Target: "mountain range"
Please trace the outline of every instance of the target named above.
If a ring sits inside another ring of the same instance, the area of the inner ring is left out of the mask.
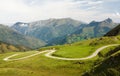
[[[61,19],[52,19],[36,21],[28,23],[20,22],[15,23],[14,25],[10,27],[0,24],[0,41],[14,45],[23,46],[33,49],[39,48],[43,46],[50,45],[54,45],[70,43],[76,42],[82,40],[93,38],[100,37],[104,36],[106,33],[118,25],[118,23],[113,22],[112,19],[109,18],[102,21],[93,21],[88,24],[84,22],[76,20],[69,18],[63,18]],[[118,27],[117,28],[118,30]]]
[[[109,19],[106,19],[102,21],[98,22],[99,21],[93,21],[88,24],[82,28],[76,31],[72,34],[71,35],[66,37],[66,42],[69,43],[76,42],[81,40],[88,39],[92,38],[101,37],[111,30],[112,29],[118,25],[118,23],[113,22],[112,19],[108,18]]]
[[[52,39],[54,38],[61,37],[65,36],[74,32],[80,28],[82,28],[85,24],[85,23],[75,20],[74,20],[70,18],[66,18],[62,19],[54,19],[42,20],[29,23],[26,23],[18,22],[13,25],[12,28],[15,29],[22,34],[29,36],[35,37],[36,38],[41,39],[46,42],[48,42]]]
[[[54,45],[68,43],[72,43],[78,41],[87,39],[91,38],[100,37],[107,33],[109,31],[113,28],[117,26],[117,23],[113,22],[112,19],[109,18],[104,20],[105,21],[98,21],[100,22],[94,21],[93,21],[88,24],[84,22],[76,20],[69,18],[64,18],[60,19],[54,19],[42,20],[28,23],[20,22],[15,23],[11,28],[17,30],[18,32],[27,36],[34,37],[38,39],[42,40],[48,44],[46,45]]]

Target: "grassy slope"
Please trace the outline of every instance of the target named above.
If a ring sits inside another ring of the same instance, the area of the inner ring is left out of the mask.
[[[96,49],[94,47],[88,46],[82,46],[84,45],[80,46],[76,46],[74,45],[72,46],[66,46],[68,47],[65,46],[61,48],[55,53],[54,54],[54,55],[62,57],[66,57],[75,58],[84,57],[90,55],[92,53],[94,53],[92,52]]]
[[[120,55],[120,46],[116,46],[116,47],[107,48],[100,52],[99,57],[97,61],[98,61],[95,65],[90,71],[85,73],[85,74],[82,75],[85,76],[120,76],[120,59],[119,61]]]
[[[6,62],[1,59],[5,58],[7,56],[17,53],[15,52],[11,52],[13,53],[0,54],[0,76],[80,76],[85,72],[90,70],[94,65],[96,61],[96,59],[100,56],[98,56],[95,58],[89,60],[81,61],[66,61],[54,59],[48,58],[43,55],[45,54],[35,56],[30,58],[18,61],[14,61]],[[68,44],[61,46],[57,45],[59,46],[53,46],[45,48],[39,49],[42,50],[55,48],[59,50],[58,52],[54,53],[54,55],[63,55],[60,53],[60,49],[62,53],[63,52],[62,49],[65,50],[63,49],[69,50],[64,52],[66,52],[63,56],[64,58],[64,55],[67,55],[67,57],[74,57],[74,56],[76,57],[80,57],[84,56],[82,57],[86,56],[81,54],[85,54],[82,52],[77,52],[82,49],[83,49],[83,51],[87,52],[87,54],[86,55],[91,54],[86,50],[92,47],[100,47],[105,45],[117,43],[120,43],[120,38],[119,36],[117,37],[107,38],[107,37],[95,39],[79,42],[72,44]],[[85,49],[83,47],[83,46],[85,47],[85,46],[89,48]],[[13,57],[15,58],[19,58],[20,57],[19,55],[19,57],[15,56],[17,57]],[[23,56],[27,55],[26,54],[22,54],[24,55],[20,55]],[[98,48],[94,48],[96,49]],[[30,52],[29,54],[31,54]],[[70,53],[71,55],[69,55]],[[71,56],[72,54],[73,56]],[[77,54],[78,53],[80,54]]]
[[[59,46],[61,45],[48,47],[46,48],[47,47],[40,49],[40,50],[56,48],[58,51],[57,51],[52,55],[62,57],[74,58],[85,57],[93,53],[96,49],[105,45],[114,44],[119,44],[120,42],[120,36],[115,36],[117,37],[112,37],[108,38],[110,37],[105,37],[93,39],[83,41],[71,44],[67,44],[63,45]]]
[[[4,53],[14,51],[14,52],[19,51],[24,51],[31,50],[29,48],[22,46],[17,46],[5,43],[1,42],[0,43],[0,53]]]

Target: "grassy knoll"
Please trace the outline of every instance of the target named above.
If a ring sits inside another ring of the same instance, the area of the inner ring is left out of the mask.
[[[88,46],[82,46],[84,45],[78,46],[75,45],[71,46],[65,46],[61,48],[52,55],[63,57],[72,58],[77,58],[89,56],[91,54],[95,51],[96,47]]]

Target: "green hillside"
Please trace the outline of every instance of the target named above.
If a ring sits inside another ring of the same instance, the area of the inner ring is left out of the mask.
[[[79,57],[80,55],[79,56],[80,52],[83,52],[83,54],[85,50],[85,55],[86,54],[89,53],[89,54],[93,52],[98,48],[105,45],[112,44],[119,44],[120,42],[120,36],[115,36],[111,37],[104,37],[92,39],[82,41],[70,44],[61,45],[53,46],[46,47],[39,49],[42,50],[55,48],[59,50],[58,51],[54,53],[58,56],[66,56],[66,52],[68,54],[68,58],[70,56],[77,56],[77,55],[73,55],[73,53],[78,52],[75,54],[78,54]],[[84,51],[77,51],[79,50],[84,50]]]
[[[107,48],[102,51],[97,55],[99,55],[98,62],[94,64],[94,67],[90,70],[84,74],[82,75],[85,76],[120,76],[120,46],[116,47]],[[106,34],[104,38],[107,37],[110,39],[110,38],[114,38],[113,39],[108,41],[111,43],[120,42],[119,39],[120,35],[119,37],[120,33],[120,25],[119,25],[113,29]],[[102,38],[102,43],[104,41]],[[109,40],[107,39],[106,39],[107,41]],[[106,41],[105,42],[106,44]]]
[[[1,42],[0,43],[0,53],[13,52],[22,51],[26,51],[30,50],[30,49],[23,46],[17,46],[5,43]]]
[[[40,47],[45,45],[45,43],[44,42],[39,40],[32,37],[25,36],[16,31],[12,29],[7,26],[0,24],[0,41],[15,45],[21,46],[25,46],[31,48],[31,49],[40,48]]]
[[[105,57],[104,55],[104,57],[102,56],[103,59],[98,62],[100,63],[95,64],[94,68],[91,69],[90,72],[85,73],[83,76],[120,76],[120,59],[119,61],[120,55],[120,46],[119,46],[115,48],[111,50],[112,49],[107,50],[108,52],[104,54],[109,55]]]

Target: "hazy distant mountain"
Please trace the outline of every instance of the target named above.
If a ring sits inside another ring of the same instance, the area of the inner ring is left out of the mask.
[[[65,36],[70,34],[76,31],[81,28],[86,24],[80,21],[74,20],[70,18],[64,18],[60,19],[51,19],[38,21],[29,23],[24,23],[18,22],[11,27],[15,29],[22,34],[29,36],[35,37],[39,39],[41,39],[47,42],[50,42],[52,39]]]
[[[105,36],[115,36],[120,35],[120,23],[119,25],[108,32]]]
[[[45,45],[45,43],[44,42],[34,38],[25,36],[10,28],[6,26],[2,25],[0,25],[0,41],[15,45],[25,46],[33,49],[36,48],[38,48]]]
[[[87,39],[91,38],[100,37],[104,35],[109,31],[118,25],[118,24],[113,22],[112,19],[109,18],[105,20],[100,22],[94,21],[93,21],[87,25],[83,27],[83,28],[76,31],[72,34],[71,35],[66,37],[66,41],[69,43],[74,42],[81,40]]]

